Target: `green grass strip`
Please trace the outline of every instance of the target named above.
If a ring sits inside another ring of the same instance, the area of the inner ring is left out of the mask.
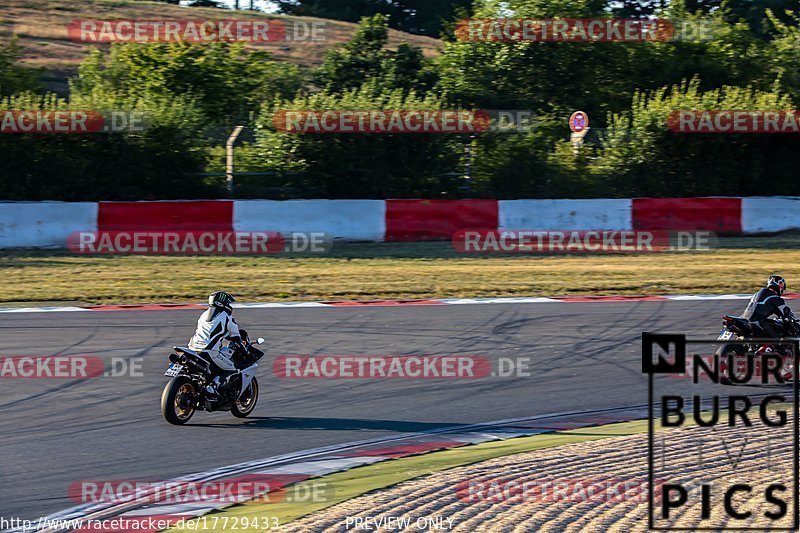
[[[627,254],[457,254],[449,241],[420,243],[336,243],[330,254],[307,257],[290,255],[260,256],[103,256],[73,255],[63,251],[6,250],[0,256],[0,266],[13,303],[0,303],[0,307],[49,305],[202,302],[207,298],[210,279],[224,280],[225,288],[245,302],[496,297],[698,294],[719,293],[718,265],[726,264],[725,292],[752,294],[762,281],[764,263],[773,271],[795,272],[800,259],[800,237],[795,235],[775,237],[722,238],[718,249],[701,252],[678,252]],[[744,305],[733,300],[730,312],[737,311]]]

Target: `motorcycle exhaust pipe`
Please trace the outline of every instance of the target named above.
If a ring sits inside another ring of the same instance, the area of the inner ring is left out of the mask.
[[[210,372],[209,364],[201,358],[193,356],[191,357],[186,354],[181,354],[179,357],[179,363],[185,366],[194,366],[207,372]]]
[[[188,366],[189,362],[189,358],[184,354],[174,354],[174,353],[169,356],[169,361],[176,364],[180,364],[184,366]]]

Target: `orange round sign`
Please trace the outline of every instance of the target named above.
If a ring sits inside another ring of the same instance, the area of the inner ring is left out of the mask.
[[[588,116],[585,112],[581,111],[575,111],[571,116],[569,120],[569,124],[571,131],[575,133],[579,133],[583,131],[588,128],[589,122]]]

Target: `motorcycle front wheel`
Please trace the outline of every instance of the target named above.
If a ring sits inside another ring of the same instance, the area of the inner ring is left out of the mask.
[[[162,413],[166,421],[174,425],[183,425],[191,419],[195,412],[195,399],[198,393],[196,386],[187,376],[177,376],[167,383],[163,391],[161,401],[161,407]]]
[[[250,415],[254,409],[258,400],[259,390],[257,379],[253,378],[249,387],[234,403],[231,412],[236,418],[244,418]]]

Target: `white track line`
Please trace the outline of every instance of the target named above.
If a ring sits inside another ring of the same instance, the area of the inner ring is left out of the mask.
[[[458,298],[421,300],[418,305],[414,300],[399,302],[386,299],[385,304],[380,301],[346,302],[271,302],[241,303],[233,304],[233,308],[242,309],[272,308],[277,309],[300,308],[355,308],[362,309],[366,307],[399,307],[421,305],[436,305],[429,302],[436,302],[440,305],[526,304],[537,303],[590,303],[601,302],[612,303],[667,301],[706,301],[729,300],[749,300],[752,294],[723,294],[721,295],[699,295],[611,296],[539,297],[475,298]],[[0,313],[96,312],[105,311],[104,306],[79,307],[75,306],[55,307],[0,308]],[[203,304],[196,303],[186,307],[177,307],[166,304],[141,304],[145,308],[139,309],[135,306],[124,308],[117,306],[110,306],[108,312],[131,311],[139,312],[173,310],[198,310]],[[800,299],[800,294],[786,294],[785,299]],[[153,310],[153,306],[163,306]]]

